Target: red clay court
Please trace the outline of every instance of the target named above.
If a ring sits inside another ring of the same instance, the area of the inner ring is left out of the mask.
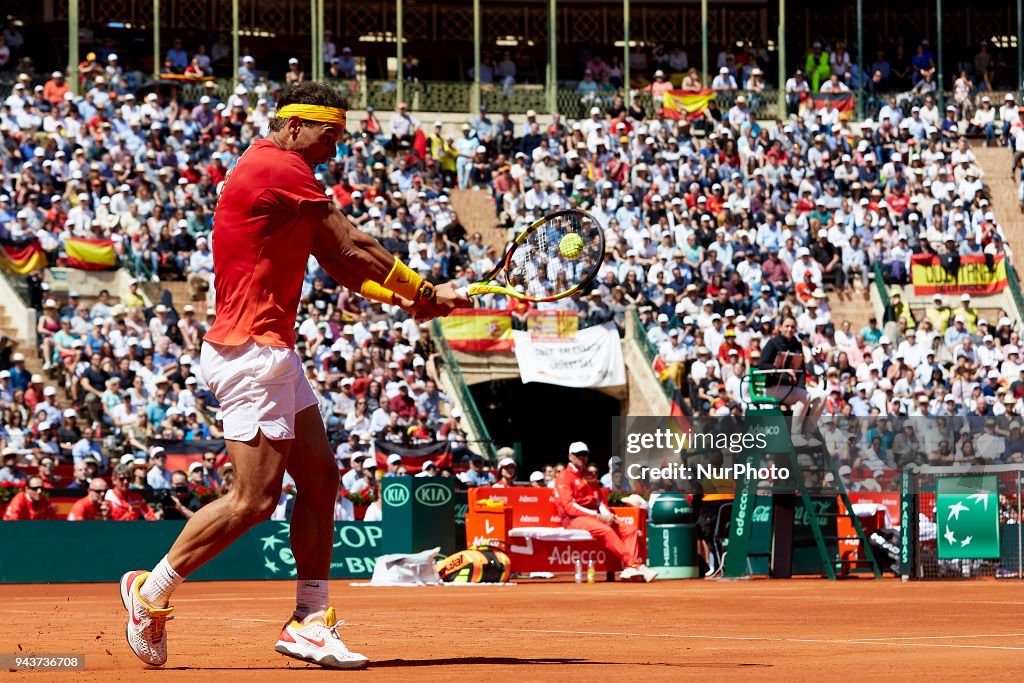
[[[124,643],[124,616],[115,584],[0,585],[0,653],[86,654],[86,672],[36,674],[52,679],[100,681],[246,679],[265,675],[277,681],[328,675],[386,680],[452,680],[459,676],[495,680],[628,680],[741,679],[934,678],[942,672],[969,672],[973,679],[1018,680],[1024,649],[1024,594],[1018,581],[979,580],[953,583],[852,580],[836,582],[806,579],[785,581],[665,581],[642,585],[611,584],[530,583],[504,587],[366,588],[349,586],[347,581],[332,581],[333,602],[347,623],[341,632],[348,646],[372,659],[368,671],[332,673],[279,656],[273,650],[277,632],[295,602],[293,582],[186,583],[175,596],[177,615],[168,627],[170,658],[164,670],[146,670]]]

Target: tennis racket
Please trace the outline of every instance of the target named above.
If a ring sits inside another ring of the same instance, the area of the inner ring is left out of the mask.
[[[502,294],[530,302],[548,302],[571,296],[586,287],[596,276],[603,261],[605,249],[604,231],[598,221],[587,212],[575,208],[552,213],[533,223],[516,238],[496,266],[479,281],[458,290],[459,295],[470,296],[492,293]]]

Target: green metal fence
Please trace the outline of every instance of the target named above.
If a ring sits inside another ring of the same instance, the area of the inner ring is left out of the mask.
[[[889,295],[887,286],[884,278],[884,274],[880,263],[877,261],[873,264],[874,280],[874,284],[877,289],[882,307],[883,310],[887,309],[889,305]]]
[[[654,371],[652,366],[658,354],[658,350],[649,339],[635,307],[630,307],[627,314],[633,319],[634,341],[647,363],[647,367]],[[676,384],[670,379],[658,380],[663,393],[670,402],[675,400],[676,396]]]
[[[10,273],[4,269],[0,267],[0,277],[4,278],[15,292],[21,303],[30,308],[30,299],[28,286],[25,276]]]
[[[439,320],[434,320],[432,328],[432,335],[440,353],[451,383],[464,412],[464,416],[471,424],[479,439],[478,448],[470,448],[492,461],[496,461],[497,453],[494,443],[461,371],[458,363],[444,335]]]
[[[1024,314],[1024,294],[1015,268],[1009,261],[1006,266],[1007,279],[1011,295],[1016,311],[1015,320],[1022,321]]]

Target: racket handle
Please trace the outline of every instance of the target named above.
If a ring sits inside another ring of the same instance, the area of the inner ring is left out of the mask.
[[[470,296],[469,287],[465,286],[466,287],[460,287],[455,290],[456,295],[460,297],[467,298]]]

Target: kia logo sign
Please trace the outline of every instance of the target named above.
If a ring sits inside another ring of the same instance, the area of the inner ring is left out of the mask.
[[[405,485],[396,484],[385,489],[383,493],[383,500],[385,504],[395,507],[400,507],[406,504],[409,500],[409,490]]]
[[[452,498],[452,491],[447,487],[438,483],[429,483],[418,488],[415,493],[416,501],[421,504],[428,506],[441,506],[447,504]]]

